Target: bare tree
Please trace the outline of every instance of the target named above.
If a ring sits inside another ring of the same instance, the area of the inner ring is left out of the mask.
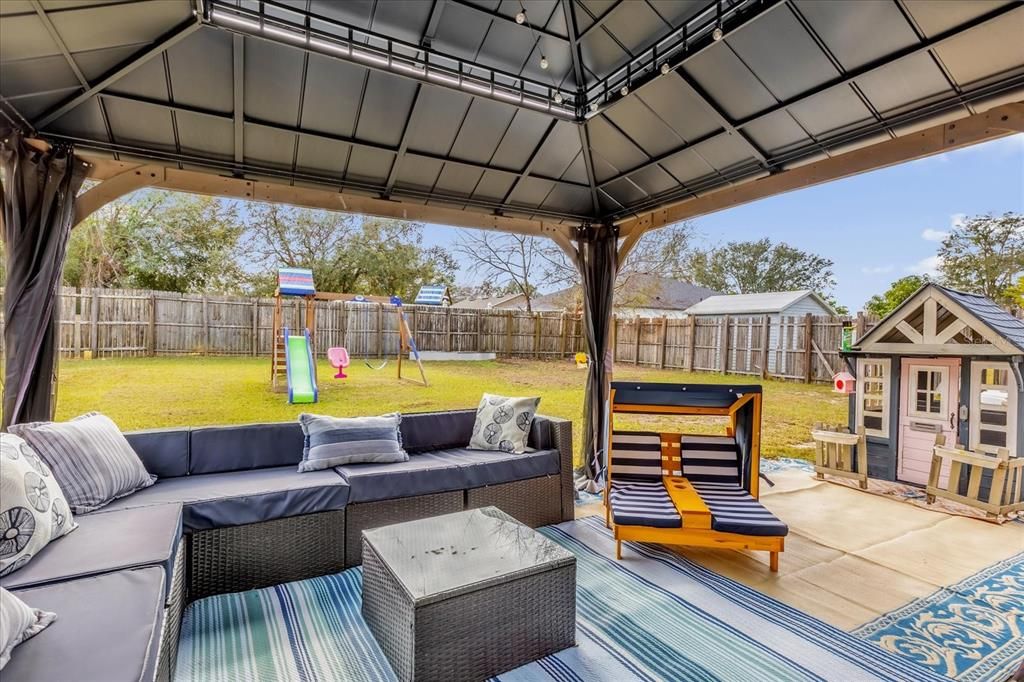
[[[546,245],[541,238],[515,234],[501,234],[474,231],[461,234],[453,250],[469,262],[467,269],[472,275],[484,278],[497,288],[521,294],[525,297],[527,311],[532,313],[532,300],[536,294],[538,286],[542,283],[546,269],[544,252]]]
[[[684,275],[683,263],[696,233],[693,223],[683,222],[664,228],[648,232],[637,243],[620,266],[615,285],[615,300],[618,305],[639,306],[647,304],[656,292],[656,283],[649,278],[641,278],[636,275],[654,275],[660,277],[680,277]],[[542,254],[545,272],[536,279],[546,285],[575,289],[579,282],[579,274],[575,264],[570,262],[564,253],[556,244],[545,244]]]

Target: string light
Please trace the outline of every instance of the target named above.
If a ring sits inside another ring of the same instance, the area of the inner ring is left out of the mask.
[[[628,95],[629,91],[629,87],[624,85],[620,90],[620,95],[624,97]]]
[[[564,98],[560,92],[556,92],[553,97],[553,101],[557,104],[562,104]]]
[[[712,32],[712,37],[715,42],[720,41],[724,36],[724,32],[721,26],[716,26]]]
[[[540,63],[540,67],[546,71],[549,67],[549,62],[545,55],[541,55]]]
[[[525,9],[523,9],[515,15],[515,19],[516,23],[521,25],[525,23],[526,19],[526,14]]]
[[[670,67],[667,61],[661,64],[660,70],[661,74],[666,75],[670,72]]]

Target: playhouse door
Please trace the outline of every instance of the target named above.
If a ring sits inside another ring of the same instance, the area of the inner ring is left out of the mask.
[[[927,483],[935,441],[938,434],[945,435],[947,444],[952,445],[957,442],[960,365],[959,359],[939,359],[917,360],[903,359],[902,364],[901,381],[900,432],[898,447],[897,478],[902,481],[924,485]],[[940,477],[940,485],[944,485],[948,471],[942,471]]]

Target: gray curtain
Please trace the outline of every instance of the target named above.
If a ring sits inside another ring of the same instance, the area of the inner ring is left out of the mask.
[[[13,423],[50,419],[52,412],[52,379],[59,350],[59,309],[57,297],[73,215],[74,200],[88,169],[85,163],[74,159],[73,148],[57,144],[44,153],[26,144],[20,131],[0,131],[0,200],[3,210],[2,234],[6,253],[6,279],[4,291],[4,335],[6,358],[2,418],[3,429]]]
[[[584,463],[579,482],[581,488],[596,493],[601,487],[600,483],[604,470],[606,435],[606,406],[613,362],[613,351],[611,344],[614,284],[617,271],[617,234],[613,226],[596,226],[582,231],[578,243],[577,265],[581,273],[584,310],[584,329],[591,361],[588,371],[584,407],[583,451]]]

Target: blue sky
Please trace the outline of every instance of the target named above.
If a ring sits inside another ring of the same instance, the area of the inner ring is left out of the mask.
[[[835,292],[839,302],[857,311],[872,294],[883,291],[891,281],[911,273],[933,271],[936,250],[944,233],[959,216],[1011,211],[1024,212],[1024,135],[1019,135],[766,199],[695,220],[695,224],[705,244],[768,237],[833,259],[837,285]],[[461,230],[432,225],[425,230],[425,243],[451,245]]]

